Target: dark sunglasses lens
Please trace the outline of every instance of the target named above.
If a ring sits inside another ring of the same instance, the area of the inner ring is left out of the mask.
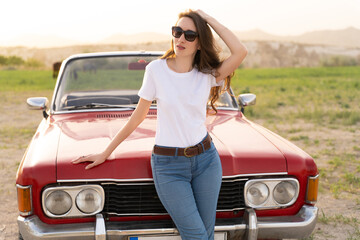
[[[172,30],[172,35],[176,38],[180,38],[183,32],[183,30],[179,27],[173,27]]]
[[[195,40],[197,36],[198,35],[194,32],[190,31],[186,31],[185,34],[185,38],[186,40],[191,42]]]
[[[197,33],[193,31],[189,30],[187,31],[183,31],[182,28],[178,27],[172,27],[172,35],[176,38],[180,38],[183,33],[184,33],[185,37],[186,40],[191,42],[195,40],[197,36]]]

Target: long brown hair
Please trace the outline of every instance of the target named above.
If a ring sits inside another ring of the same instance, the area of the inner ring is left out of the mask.
[[[191,18],[195,24],[198,34],[198,38],[200,49],[196,52],[192,66],[196,67],[200,72],[212,74],[215,78],[220,74],[216,71],[221,65],[223,61],[220,60],[219,54],[220,50],[216,43],[210,28],[204,19],[198,14],[192,10],[188,10],[179,14],[178,19],[185,17]],[[230,81],[234,73],[233,73],[226,77],[223,87],[218,86],[211,89],[208,103],[217,114],[217,110],[215,106],[215,103],[219,97],[224,91],[228,91],[230,94]],[[171,48],[160,58],[162,59],[175,58],[174,43],[172,39],[171,44]]]

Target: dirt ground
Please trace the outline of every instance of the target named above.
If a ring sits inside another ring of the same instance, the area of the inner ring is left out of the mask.
[[[41,111],[31,111],[26,109],[26,98],[34,95],[34,93],[25,93],[20,96],[16,96],[17,94],[8,92],[4,93],[0,93],[0,99],[2,99],[2,104],[0,104],[0,200],[0,240],[7,239],[17,239],[18,235],[17,223],[16,220],[18,215],[17,208],[15,181],[16,171],[26,148],[38,124],[42,118]],[[314,232],[308,239],[315,239],[319,240],[332,239],[360,239],[360,198],[357,191],[349,192],[340,192],[336,199],[331,190],[327,188],[331,184],[320,187],[319,198],[317,205],[320,209],[319,220]],[[282,132],[288,132],[285,137],[294,139],[298,135],[304,135],[308,136],[307,141],[293,141],[299,146],[304,149],[312,155],[317,155],[316,160],[319,168],[326,169],[331,167],[328,162],[330,158],[330,154],[322,154],[332,148],[335,155],[340,151],[347,152],[355,152],[356,156],[355,163],[358,163],[360,152],[356,146],[360,146],[360,131],[358,127],[350,131],[345,128],[330,129],[325,127],[314,129],[313,124],[297,123],[295,125],[277,124],[276,128]],[[38,92],[35,96],[50,96],[52,92]],[[287,131],[287,129],[302,129],[298,131]],[[339,172],[335,170],[331,170],[334,175]],[[332,180],[328,176],[325,181]],[[312,144],[312,139],[318,144]]]

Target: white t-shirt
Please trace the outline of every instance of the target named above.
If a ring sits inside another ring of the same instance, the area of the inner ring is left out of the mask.
[[[157,122],[155,142],[156,145],[171,147],[186,147],[194,145],[198,143],[206,136],[207,130],[205,125],[206,115],[206,108],[211,88],[219,85],[213,75],[200,72],[194,67],[190,72],[182,73],[178,73],[173,71],[169,68],[165,59],[159,59],[151,62],[146,68],[142,86],[138,93],[139,96],[145,100],[152,101],[156,99],[157,103]]]

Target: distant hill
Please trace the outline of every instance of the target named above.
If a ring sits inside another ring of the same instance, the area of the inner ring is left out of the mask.
[[[239,39],[246,41],[261,41],[290,42],[303,44],[320,45],[326,45],[356,48],[360,48],[360,29],[349,27],[349,28],[338,30],[328,30],[308,32],[301,35],[291,36],[280,36],[267,33],[259,29],[256,29],[248,31],[235,32]],[[41,36],[39,35],[25,35],[3,43],[0,38],[0,46],[18,46],[44,48],[72,46],[77,45],[92,45],[97,44],[101,45],[116,44],[144,44],[165,42],[169,43],[171,39],[171,35],[151,32],[144,32],[146,33],[130,34],[115,34],[100,41],[96,42],[81,42],[59,37],[52,35]]]
[[[350,27],[345,29],[339,30],[330,30],[314,31],[294,36],[282,36],[272,35],[263,31],[258,29],[250,31],[236,32],[236,34],[241,40],[252,41],[269,41],[288,42],[292,42],[304,44],[319,45],[328,45],[345,47],[360,48],[360,29]]]
[[[360,30],[353,27],[350,27],[345,29],[339,30],[330,30],[316,31],[305,33],[301,35],[291,36],[280,36],[267,33],[259,29],[250,30],[250,31],[235,32],[239,39],[246,41],[269,41],[292,42],[304,44],[319,45],[329,45],[347,47],[360,47]],[[156,33],[149,32],[145,33],[141,33],[129,35],[121,34],[116,34],[103,40],[98,42],[98,44],[131,44],[155,42],[163,42],[172,40],[170,36],[166,34],[162,34]]]
[[[259,29],[256,29],[252,30],[239,32],[235,32],[239,39],[246,41],[277,41],[277,39],[281,38],[281,37],[267,33]]]
[[[249,31],[240,32],[236,32],[237,36],[243,41],[249,52],[243,67],[249,68],[264,67],[305,67],[328,66],[351,66],[360,65],[360,30],[355,28],[347,28],[342,30],[315,31],[296,36],[278,36],[267,33],[257,29]],[[73,54],[91,52],[114,51],[137,51],[141,50],[152,51],[166,51],[170,46],[170,42],[171,36],[165,34],[151,33],[149,32],[129,35],[117,34],[95,43],[86,44],[54,36],[32,36],[28,35],[18,39],[12,43],[12,47],[1,47],[0,41],[0,55],[7,56],[19,56],[26,60],[32,58],[40,61],[44,63],[45,67],[50,68],[54,62],[61,61]],[[220,39],[217,39],[223,51],[224,56],[229,55],[229,50]]]
[[[350,47],[360,47],[360,30],[353,27],[351,27],[341,30],[333,30],[321,31],[317,31],[306,33],[297,37],[297,41],[302,43],[319,44],[332,45]],[[294,42],[296,42],[296,39],[293,39]]]
[[[266,68],[281,67],[306,67],[329,66],[352,66],[356,65],[360,66],[360,48],[354,48],[325,45],[315,45],[290,42],[270,41],[243,41],[249,52],[243,64],[244,68],[255,68],[262,67]],[[141,50],[150,51],[166,51],[169,47],[169,42],[165,42],[132,44],[102,44],[84,45],[50,48],[5,47],[0,47],[0,55],[7,56],[15,55],[25,59],[35,59],[43,63],[46,68],[50,68],[54,62],[61,61],[73,54],[92,52],[125,51],[137,51]],[[224,55],[229,54],[229,50],[220,42]]]

